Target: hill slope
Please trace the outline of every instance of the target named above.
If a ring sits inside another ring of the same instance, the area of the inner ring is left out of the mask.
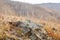
[[[43,6],[53,9],[60,11],[60,3],[45,3],[41,4],[36,4],[39,5]]]
[[[4,3],[5,2],[5,0],[0,0],[0,14],[6,14],[7,15],[8,14],[8,15],[14,15],[15,13],[14,10],[10,6]],[[6,1],[8,1],[6,0]]]
[[[8,5],[15,11],[16,15],[19,15],[20,17],[20,15],[29,17],[33,16],[39,18],[41,18],[42,15],[44,19],[45,18],[52,16],[58,19],[60,19],[60,13],[58,11],[52,10],[48,8],[45,8],[41,6],[40,7],[35,5],[25,3],[12,1],[5,1],[4,3]]]

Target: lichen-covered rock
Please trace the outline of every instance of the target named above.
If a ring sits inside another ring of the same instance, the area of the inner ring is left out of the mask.
[[[11,25],[18,28],[21,28],[21,32],[20,37],[22,37],[24,40],[24,37],[26,37],[32,40],[38,40],[36,39],[41,40],[55,40],[51,37],[49,37],[46,31],[42,25],[38,24],[35,23],[29,20],[25,20],[27,21],[20,21],[14,22],[10,22]],[[19,35],[18,34],[18,36],[19,36]]]

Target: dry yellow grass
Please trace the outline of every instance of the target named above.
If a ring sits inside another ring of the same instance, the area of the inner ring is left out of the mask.
[[[18,16],[12,16],[12,15],[9,16],[9,15],[2,15],[0,16],[0,23],[1,21],[3,22],[4,21],[4,22],[8,22],[8,21],[25,21],[25,20],[28,20],[28,19],[38,24],[42,24],[46,30],[49,36],[50,36],[56,39],[56,40],[59,40],[60,39],[60,23],[56,21],[47,21],[42,19],[38,19],[34,17],[28,18],[27,17],[22,17],[21,15],[19,18]],[[0,31],[1,33],[0,34],[1,39],[2,37],[4,37],[4,35],[8,36],[8,37],[13,37],[14,38],[16,37],[17,38],[15,35],[12,35],[4,30],[9,30],[11,25],[8,24],[2,24],[2,27],[0,27]],[[53,28],[55,28],[57,31],[54,31]],[[4,34],[5,31],[5,34]],[[0,25],[1,26],[1,24]],[[4,35],[3,35],[4,34]]]

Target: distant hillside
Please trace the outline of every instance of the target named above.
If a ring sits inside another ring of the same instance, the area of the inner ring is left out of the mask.
[[[60,3],[44,3],[42,4],[36,4],[39,5],[44,6],[50,8],[55,9],[59,11],[60,11]]]
[[[7,14],[5,15],[10,14],[8,15],[14,15],[15,13],[13,9],[8,5],[3,2],[8,1],[6,0],[0,0],[0,14]],[[12,13],[13,13],[14,14],[12,14]]]
[[[20,15],[29,17],[33,16],[38,18],[42,18],[40,17],[43,16],[43,18],[46,18],[44,19],[49,18],[52,16],[57,18],[60,19],[60,13],[58,11],[49,9],[49,8],[44,7],[40,6],[41,7],[34,5],[25,3],[13,1],[9,1],[5,0],[4,3],[8,5],[12,8],[12,11],[13,9],[16,14],[17,15],[22,16]]]

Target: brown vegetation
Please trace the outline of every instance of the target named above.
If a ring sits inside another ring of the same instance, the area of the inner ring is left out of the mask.
[[[11,34],[9,31],[10,29],[14,29],[15,31],[15,28],[11,27],[11,25],[7,22],[16,21],[21,21],[19,20],[24,21],[29,19],[29,20],[30,20],[34,22],[35,23],[43,25],[47,32],[49,36],[55,38],[57,40],[59,40],[60,38],[60,23],[56,22],[57,21],[54,22],[50,21],[46,21],[42,19],[38,19],[33,17],[31,17],[31,19],[30,19],[26,17],[22,17],[21,15],[20,17],[14,16],[11,15],[11,16],[6,15],[8,16],[2,15],[0,17],[0,30],[1,34],[0,32],[0,38],[4,38],[6,36],[13,38],[18,38],[16,36]],[[19,27],[18,29],[20,30]],[[18,32],[20,31],[16,31]],[[6,19],[7,19],[7,20],[6,21]],[[2,22],[2,23],[1,24],[1,22]],[[53,30],[53,28],[54,28],[54,29]],[[20,34],[21,33],[19,33],[19,34]]]

